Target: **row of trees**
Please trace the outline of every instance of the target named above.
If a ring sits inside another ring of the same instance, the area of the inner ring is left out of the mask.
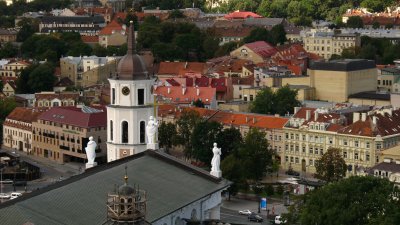
[[[334,22],[339,22],[342,16],[346,11],[348,9],[361,6],[367,8],[373,12],[381,12],[389,6],[393,6],[396,2],[395,0],[331,0],[327,1],[317,0],[232,0],[230,1],[221,2],[221,7],[215,9],[215,11],[229,12],[240,9],[241,10],[254,11],[263,16],[270,17],[282,17],[286,18],[298,25],[310,25],[312,21],[318,19],[318,20],[322,19]]]
[[[16,103],[13,98],[0,98],[0,145],[2,144],[3,140],[3,124],[6,117],[13,111],[16,106]]]
[[[234,193],[240,188],[246,188],[248,183],[255,183],[263,178],[268,168],[273,168],[274,153],[270,148],[263,131],[253,128],[248,131],[243,139],[239,130],[233,127],[223,129],[221,124],[201,119],[198,113],[192,110],[184,110],[182,114],[175,124],[163,122],[160,126],[159,133],[160,146],[165,148],[167,151],[173,146],[181,146],[187,158],[200,162],[208,166],[213,156],[212,149],[213,143],[218,143],[218,147],[220,147],[222,152],[221,159],[221,167],[224,177],[234,182],[229,192]]]
[[[332,55],[332,59],[343,58],[358,58],[374,60],[378,64],[392,64],[394,60],[400,58],[400,44],[391,42],[389,39],[383,38],[372,38],[365,36],[361,36],[361,47],[352,47],[344,49],[341,55]]]

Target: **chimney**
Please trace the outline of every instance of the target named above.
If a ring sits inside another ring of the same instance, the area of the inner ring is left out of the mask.
[[[306,120],[309,120],[311,116],[311,111],[310,110],[306,110]]]
[[[361,113],[361,119],[362,121],[366,121],[366,113]]]
[[[170,94],[171,90],[169,86],[167,89],[167,93]]]
[[[183,84],[182,89],[182,95],[185,95],[186,89],[186,88]]]
[[[354,123],[360,120],[360,113],[356,112],[354,112],[353,115],[353,123]]]
[[[376,125],[377,123],[377,117],[375,116],[371,117],[373,118],[373,124]]]
[[[257,121],[256,117],[253,117],[253,123],[254,125]]]
[[[296,114],[301,108],[302,107],[294,107],[294,114]]]
[[[248,123],[249,118],[246,116],[245,119],[246,123]]]
[[[196,91],[197,96],[201,95],[200,94],[200,90],[197,86]]]
[[[314,121],[317,121],[318,117],[318,112],[316,109],[314,112]]]
[[[185,62],[184,68],[187,69],[188,63],[189,62]]]

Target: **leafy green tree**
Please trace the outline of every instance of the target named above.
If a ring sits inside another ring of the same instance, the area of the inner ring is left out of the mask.
[[[0,91],[2,91],[4,87],[3,81],[1,79],[0,81]]]
[[[213,58],[215,54],[219,48],[219,40],[217,37],[209,35],[207,35],[204,40],[202,45],[203,51],[204,49],[205,58],[208,59]]]
[[[1,99],[0,100],[0,146],[3,142],[3,124],[6,117],[15,109],[16,105],[16,103],[14,99],[12,98],[3,98]]]
[[[241,160],[242,168],[244,174],[246,178],[253,181],[254,183],[262,179],[266,173],[266,169],[268,165],[271,166],[273,153],[268,147],[269,145],[267,140],[265,136],[265,132],[259,130],[255,128],[251,128],[245,137],[243,145],[239,148],[239,155]]]
[[[368,9],[373,12],[383,12],[387,6],[392,6],[393,3],[395,3],[395,0],[363,0],[361,3],[361,7],[367,8]]]
[[[236,195],[240,188],[245,182],[243,174],[243,172],[241,169],[242,167],[240,158],[232,154],[231,154],[221,161],[221,169],[223,177],[233,182],[233,184],[228,188],[229,194],[229,201],[231,196],[232,195]]]
[[[283,25],[281,24],[279,24],[272,27],[270,34],[271,34],[272,42],[275,45],[280,44],[284,44],[287,40],[286,36],[286,32]]]
[[[171,11],[169,17],[170,18],[174,18],[172,19],[179,18],[185,18],[184,14],[179,10],[177,9],[175,9]]]
[[[238,151],[243,142],[243,139],[241,134],[239,130],[234,127],[230,127],[230,128],[223,129],[218,135],[217,139],[218,141],[218,145],[221,149],[221,157],[222,161],[223,159],[231,154],[236,154],[234,155],[238,156]]]
[[[177,144],[183,145],[185,156],[188,158],[192,158],[193,154],[193,152],[191,138],[193,130],[197,123],[201,121],[200,115],[197,111],[191,110],[183,110],[183,111],[176,123],[177,125],[177,129],[178,133],[177,138]]]
[[[212,150],[213,146],[213,143],[218,142],[217,138],[222,129],[222,125],[220,123],[212,121],[212,122],[205,121],[201,121],[195,125],[191,138],[193,150],[192,154],[194,158],[206,164],[210,163],[213,156]]]
[[[168,153],[170,148],[174,145],[175,145],[176,141],[177,132],[176,125],[172,123],[170,123],[162,122],[159,128],[159,134],[158,134],[160,146],[161,147],[165,148],[166,152]]]
[[[21,27],[17,34],[17,41],[19,42],[23,42],[34,34],[34,33],[38,31],[38,26],[36,27],[33,22],[32,20],[27,19],[23,19],[19,24]]]
[[[363,28],[364,26],[362,18],[359,16],[352,16],[348,18],[347,23],[347,27],[352,28]]]
[[[125,18],[123,22],[127,27],[128,27],[132,26],[130,25],[130,21],[132,21],[134,26],[134,30],[137,31],[139,30],[139,25],[137,16],[133,13],[129,12]]]
[[[8,42],[4,44],[0,50],[0,58],[7,58],[16,57],[18,53],[18,49],[14,46],[13,45],[11,42]]]
[[[385,225],[400,224],[400,214],[399,189],[392,183],[388,180],[369,176],[353,176],[335,183],[329,184],[306,195],[304,203],[299,210],[301,224],[318,224],[341,225],[351,225],[355,224],[362,225],[367,225],[378,224]]]
[[[274,101],[274,105],[273,108],[275,109],[275,113],[282,115],[284,115],[288,113],[293,113],[294,107],[298,107],[302,104],[297,100],[297,90],[293,90],[287,85],[278,89],[275,93]]]
[[[374,21],[372,25],[373,30],[374,29],[378,29],[380,26],[380,25],[378,21]]]
[[[345,177],[347,168],[345,161],[341,155],[340,150],[336,148],[329,148],[323,155],[320,159],[316,161],[316,172],[315,177],[322,180],[329,182],[332,182],[337,181]]]
[[[274,103],[275,97],[273,91],[268,86],[257,93],[255,100],[250,104],[250,111],[254,113],[267,114],[274,114],[275,112]]]
[[[17,88],[16,92],[19,94],[23,94],[34,93],[29,84],[28,83],[30,75],[34,69],[38,68],[38,64],[33,64],[29,66],[22,70],[17,80],[16,84]]]
[[[229,42],[227,43],[226,43],[219,47],[217,51],[215,53],[215,57],[218,57],[228,55],[230,54],[230,52],[237,48],[240,45],[236,42]]]
[[[68,56],[76,56],[74,57],[83,56],[87,56],[91,55],[92,51],[92,48],[87,44],[81,41],[82,42],[77,42],[73,44],[71,44],[69,49],[67,53]]]
[[[197,100],[193,102],[193,106],[201,108],[204,108],[204,103],[199,99],[197,99]]]
[[[100,57],[104,57],[107,56],[107,48],[104,47],[99,44],[95,44],[93,47],[92,52],[92,54]]]
[[[53,65],[49,63],[45,63],[36,67],[29,75],[28,85],[29,85],[33,93],[44,91],[49,91],[53,90],[53,86],[56,80],[56,78],[54,75],[54,69],[55,69]]]
[[[248,37],[247,35],[243,40],[244,43],[249,43],[257,41],[264,41],[270,43],[274,42],[273,41],[273,39],[270,33],[267,29],[258,27],[260,28],[258,28],[253,29],[250,33]]]

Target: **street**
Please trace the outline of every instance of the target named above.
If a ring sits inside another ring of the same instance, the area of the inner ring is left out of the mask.
[[[262,223],[254,222],[249,222],[246,215],[240,215],[238,212],[238,211],[221,207],[221,211],[220,213],[221,217],[221,221],[225,222],[226,223],[245,224],[251,225],[252,224],[256,224],[261,225],[270,224],[265,215],[260,215],[263,217],[264,221]]]

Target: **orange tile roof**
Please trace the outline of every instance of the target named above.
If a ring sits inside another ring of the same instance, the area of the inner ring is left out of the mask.
[[[243,11],[238,11],[240,10],[236,11],[235,11],[224,16],[224,18],[229,19],[238,19],[255,18],[261,18],[263,17],[255,13],[251,12]]]
[[[166,100],[170,100],[172,102],[183,104],[188,104],[199,99],[201,99],[203,103],[207,105],[212,103],[210,102],[215,99],[216,93],[216,88],[206,87],[186,87],[184,92],[182,87],[172,86],[168,87],[162,86],[163,87],[158,87],[154,89],[154,94],[161,96]],[[199,89],[199,92],[197,92],[197,89]]]
[[[99,41],[99,37],[97,36],[81,35],[81,40],[86,43],[98,43]]]
[[[168,75],[177,76],[180,74],[187,72],[192,72],[197,73],[204,74],[206,70],[206,63],[198,62],[161,62],[159,65],[158,74],[163,75]]]
[[[100,31],[99,35],[110,35],[114,33],[115,32],[121,32],[123,29],[122,25],[120,24],[115,20],[112,21],[103,28]]]
[[[78,99],[79,97],[79,93],[48,93],[44,92],[46,93],[36,93],[35,95],[35,99],[37,100],[46,99],[51,100],[57,98],[61,100],[64,99]]]
[[[287,118],[271,116],[271,115],[250,114],[244,113],[236,113],[217,110],[213,110],[201,108],[191,107],[178,107],[174,105],[169,104],[167,105],[160,105],[158,110],[159,116],[164,117],[168,116],[172,116],[175,118],[179,118],[183,110],[194,110],[199,112],[200,116],[209,120],[209,121],[213,121],[218,122],[224,125],[234,126],[238,127],[241,126],[254,127],[264,129],[281,129],[286,124],[289,119]]]
[[[48,108],[32,108],[20,107],[16,107],[7,117],[6,119],[11,120],[13,120],[27,123],[31,123],[37,120],[38,116],[42,113],[48,110],[46,109]]]
[[[114,14],[113,20],[115,20],[119,18],[123,21],[123,19],[124,21],[127,15],[127,13],[125,12],[118,12]]]

